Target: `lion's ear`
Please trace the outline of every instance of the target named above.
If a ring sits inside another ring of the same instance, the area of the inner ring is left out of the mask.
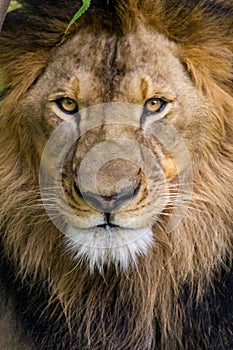
[[[215,42],[213,45],[209,44],[205,46],[199,46],[187,48],[180,48],[180,57],[185,66],[192,78],[197,88],[202,91],[205,95],[213,98],[217,91],[222,91],[222,93],[232,93],[233,89],[233,70],[232,66],[233,60],[233,53],[229,47],[225,47],[219,43],[218,46]]]
[[[55,45],[58,40],[59,35],[53,33],[46,35],[42,30],[38,22],[32,15],[31,17],[27,15],[24,9],[20,8],[7,14],[0,37],[0,58],[1,86],[11,94],[11,90],[14,95],[11,99],[12,110],[17,107],[17,100],[22,97],[43,72],[48,63],[51,49]],[[50,39],[47,40],[47,35]],[[48,25],[48,31],[50,29]]]
[[[6,88],[10,89],[12,88],[17,89],[17,86],[20,85],[21,94],[27,91],[27,90],[40,75],[46,65],[47,61],[47,57],[45,52],[41,50],[36,51],[38,52],[30,52],[23,54],[18,54],[17,56],[17,51],[7,52],[1,55],[0,61],[1,69],[3,73],[3,84]]]
[[[17,50],[11,52],[9,51],[4,54],[0,54],[1,80],[1,86],[8,91],[9,96],[11,101],[11,105],[7,107],[9,112],[9,108],[13,111],[17,109],[17,105],[19,100],[28,90],[43,72],[47,64],[46,53],[42,51],[22,54],[17,54]]]

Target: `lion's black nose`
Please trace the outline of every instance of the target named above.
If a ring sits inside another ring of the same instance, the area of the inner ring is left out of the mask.
[[[128,186],[122,189],[119,193],[115,193],[107,196],[105,195],[101,195],[97,193],[85,192],[82,193],[75,185],[76,191],[85,201],[98,210],[107,213],[117,210],[122,206],[128,202],[130,202],[137,194],[140,188],[141,184],[139,183],[136,187],[136,188],[131,187],[133,186]]]

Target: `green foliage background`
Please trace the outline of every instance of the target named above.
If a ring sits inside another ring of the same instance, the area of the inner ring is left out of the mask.
[[[13,0],[12,0],[9,7],[9,11],[10,11],[18,7],[19,5],[18,6],[17,1]]]

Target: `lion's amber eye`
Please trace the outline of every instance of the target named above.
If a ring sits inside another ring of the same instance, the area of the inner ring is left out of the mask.
[[[76,101],[72,99],[67,97],[63,97],[56,101],[57,104],[60,109],[64,112],[69,114],[73,114],[77,112],[78,110],[78,105]]]
[[[167,103],[164,99],[160,98],[151,98],[147,100],[144,106],[147,113],[151,114],[156,113],[158,113],[162,111],[165,107]]]

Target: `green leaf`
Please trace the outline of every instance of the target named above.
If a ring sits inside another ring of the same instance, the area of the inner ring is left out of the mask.
[[[76,13],[70,22],[65,32],[65,34],[66,34],[72,25],[86,12],[90,5],[91,0],[83,0],[83,4],[81,8]]]

